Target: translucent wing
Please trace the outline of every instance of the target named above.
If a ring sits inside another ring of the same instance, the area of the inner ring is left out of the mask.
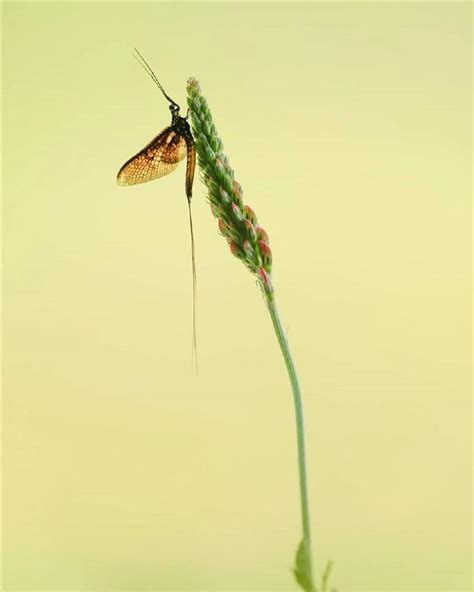
[[[142,183],[153,180],[166,175],[172,172],[186,155],[187,151],[186,142],[184,138],[173,130],[172,127],[168,127],[157,136],[139,152],[125,163],[118,172],[117,181],[119,185],[126,186]]]

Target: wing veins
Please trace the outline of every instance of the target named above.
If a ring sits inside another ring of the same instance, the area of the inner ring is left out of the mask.
[[[119,171],[117,177],[118,184],[127,186],[147,182],[166,175],[172,172],[186,155],[186,143],[184,138],[173,129],[173,126],[168,126],[147,144],[143,149],[126,161]]]

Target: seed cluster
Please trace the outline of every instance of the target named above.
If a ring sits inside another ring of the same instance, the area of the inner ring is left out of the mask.
[[[208,190],[208,198],[213,215],[217,218],[219,231],[226,239],[233,254],[238,257],[258,280],[269,303],[273,302],[274,294],[271,280],[272,258],[268,235],[258,223],[257,218],[253,210],[243,203],[243,189],[234,178],[234,173],[223,150],[223,145],[218,135],[206,99],[202,96],[198,80],[191,78],[187,82],[188,102],[199,166],[203,180]]]

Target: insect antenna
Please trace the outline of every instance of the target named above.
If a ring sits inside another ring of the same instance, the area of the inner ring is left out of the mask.
[[[172,104],[178,106],[167,94],[162,86],[158,80],[155,74],[152,69],[138,50],[137,48],[133,48],[137,55],[133,54],[133,56],[137,61],[144,69],[152,79],[161,91],[167,100]]]

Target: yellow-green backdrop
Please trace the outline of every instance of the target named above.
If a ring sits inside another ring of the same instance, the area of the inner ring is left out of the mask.
[[[290,568],[300,531],[293,412],[287,377],[264,305],[255,283],[218,234],[199,180],[195,187],[194,210],[197,240],[199,375],[194,374],[191,353],[191,274],[183,168],[158,182],[124,189],[114,183],[118,167],[170,121],[166,102],[131,56],[134,45],[142,51],[173,98],[184,106],[186,77],[198,76],[246,199],[271,237],[277,300],[301,378],[306,415],[314,551],[318,572],[329,557],[335,561],[333,584],[340,590],[467,590],[470,586],[469,312],[470,10],[469,3],[5,3],[4,12],[5,353],[4,358],[4,587],[8,590],[295,590]]]

